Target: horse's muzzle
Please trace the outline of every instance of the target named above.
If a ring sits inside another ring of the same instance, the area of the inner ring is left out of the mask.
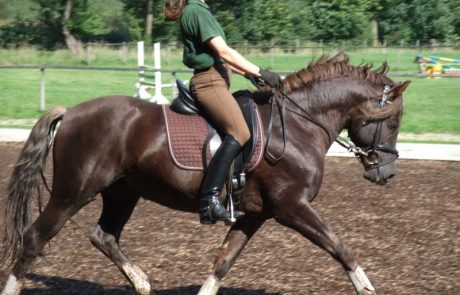
[[[387,184],[394,179],[396,175],[394,167],[395,166],[391,164],[387,164],[387,165],[380,167],[376,169],[368,170],[364,172],[363,177],[371,182],[379,185],[383,185]]]

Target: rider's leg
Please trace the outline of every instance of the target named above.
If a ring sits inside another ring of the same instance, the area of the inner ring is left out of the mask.
[[[250,133],[240,108],[228,89],[229,85],[229,73],[225,66],[215,66],[206,71],[195,74],[191,82],[191,90],[206,115],[210,120],[221,132],[225,132],[226,135],[220,147],[209,164],[200,192],[200,222],[206,224],[211,224],[221,220],[230,220],[231,215],[220,202],[219,197],[229,170],[229,168],[235,156],[240,152],[242,147],[250,139]],[[233,217],[243,216],[242,212],[235,211]]]
[[[237,140],[232,135],[228,134],[213,157],[207,169],[206,174],[201,187],[200,194],[200,222],[204,224],[212,224],[219,220],[231,220],[231,215],[220,201],[219,198],[230,168],[234,158],[241,151],[241,146]],[[242,216],[242,212],[234,211],[234,217],[237,218]]]

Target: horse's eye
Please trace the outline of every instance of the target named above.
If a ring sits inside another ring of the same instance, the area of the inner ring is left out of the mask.
[[[366,121],[362,121],[361,124],[363,126],[367,126],[369,123]]]

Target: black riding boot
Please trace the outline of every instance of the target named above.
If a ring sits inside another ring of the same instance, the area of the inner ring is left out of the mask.
[[[221,145],[211,160],[206,172],[206,174],[200,190],[200,211],[199,209],[200,221],[203,224],[213,224],[217,221],[231,221],[231,214],[219,200],[220,195],[229,171],[230,166],[236,156],[241,150],[242,148],[239,142],[231,135],[227,134]],[[234,211],[234,219],[244,215],[244,213],[240,211]]]

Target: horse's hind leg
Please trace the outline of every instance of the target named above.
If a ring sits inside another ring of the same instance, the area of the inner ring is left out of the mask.
[[[199,291],[198,295],[216,295],[219,288],[220,281],[226,274],[234,263],[241,252],[249,240],[257,231],[265,221],[264,219],[252,219],[244,217],[237,221],[231,228],[226,237],[215,260],[213,272],[207,279]]]
[[[297,231],[314,243],[332,255],[336,260],[342,264],[354,286],[358,295],[369,294],[376,294],[374,288],[361,268],[357,263],[352,253],[334,233],[329,228],[321,219],[316,212],[307,201],[300,200],[295,204],[290,204],[290,206],[277,206],[283,209],[276,213],[276,220],[280,223]]]
[[[1,295],[15,295],[20,294],[24,277],[31,264],[34,260],[41,252],[46,244],[53,237],[58,233],[65,223],[70,218],[93,198],[82,199],[78,202],[71,198],[62,198],[58,197],[53,192],[44,210],[24,234],[23,239],[23,249],[20,256],[15,264]]]
[[[119,268],[140,295],[150,294],[152,290],[150,280],[146,274],[136,265],[129,260],[120,249],[119,245],[119,241],[122,230],[132,213],[139,199],[138,195],[127,189],[123,183],[123,180],[120,180],[102,192],[103,200],[103,208],[101,216],[99,220],[98,225],[92,234],[90,239],[93,245],[97,248],[104,254]]]

